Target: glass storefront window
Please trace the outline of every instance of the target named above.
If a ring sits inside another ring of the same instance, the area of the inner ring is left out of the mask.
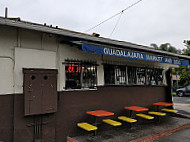
[[[124,66],[120,66],[108,65],[104,65],[104,70],[105,84],[114,85],[125,85],[126,83],[126,67]]]
[[[105,85],[163,85],[163,69],[153,68],[134,67],[132,66],[122,66],[106,64],[104,66],[104,75]]]
[[[65,65],[65,70],[66,82],[65,89],[74,89],[91,88],[95,88],[97,85],[97,65],[94,63],[78,61],[77,62],[71,61]]]
[[[136,68],[137,72],[137,84],[140,85],[146,85],[146,69],[144,68]]]
[[[137,72],[136,67],[127,67],[128,81],[129,86],[130,85],[134,85],[137,84]]]

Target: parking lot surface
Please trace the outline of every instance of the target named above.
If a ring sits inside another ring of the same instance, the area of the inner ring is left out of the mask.
[[[184,129],[177,132],[173,133],[170,135],[160,138],[156,140],[153,141],[156,142],[190,142],[190,128],[186,128],[188,129]]]
[[[181,113],[185,115],[189,115],[190,117],[190,96],[186,97],[179,97],[175,96],[174,98],[173,96],[174,108],[180,111],[178,112]]]

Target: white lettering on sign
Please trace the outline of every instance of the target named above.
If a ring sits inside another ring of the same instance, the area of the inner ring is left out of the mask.
[[[165,58],[164,63],[168,63],[172,64],[172,59],[170,58]]]
[[[162,62],[163,58],[164,57],[159,57],[152,55],[148,55],[147,53],[146,58],[148,60],[158,62]]]
[[[124,50],[114,49],[104,48],[104,54],[106,54],[112,56],[118,56],[132,58],[140,59],[144,59],[143,54],[139,53],[126,51]]]
[[[107,55],[111,56],[124,57],[126,58],[137,59],[151,61],[155,62],[166,63],[178,65],[182,65],[182,61],[178,59],[176,59],[165,57],[159,56],[148,54],[136,52],[119,49],[109,48],[104,47],[103,50],[104,54]]]
[[[182,65],[181,64],[180,60],[175,59],[173,60],[174,64],[178,65]]]

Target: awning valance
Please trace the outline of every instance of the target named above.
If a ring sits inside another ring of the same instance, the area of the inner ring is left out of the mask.
[[[98,45],[88,44],[90,43],[83,43],[82,41],[82,51],[84,52],[93,53],[101,55],[105,55],[112,56],[121,57],[131,59],[143,60],[147,61],[163,63],[173,64],[176,65],[187,66],[189,65],[189,61],[187,60],[183,60],[175,58],[168,57],[146,53],[142,53],[138,51],[131,51],[124,49],[114,48],[106,47]]]

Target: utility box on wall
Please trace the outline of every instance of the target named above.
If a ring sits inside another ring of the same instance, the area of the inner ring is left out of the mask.
[[[40,114],[53,113],[57,111],[57,75],[58,71],[54,69],[23,69],[24,77],[24,101],[25,115],[35,115]]]

